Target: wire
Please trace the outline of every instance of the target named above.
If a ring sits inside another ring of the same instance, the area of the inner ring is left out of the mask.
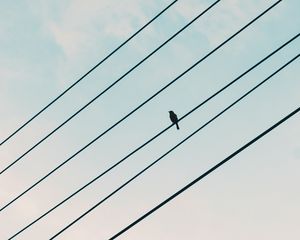
[[[144,29],[149,25],[167,10],[179,0],[175,0],[165,8],[147,23],[141,28],[136,32],[109,54],[93,67],[86,73],[70,86],[66,89],[43,108],[26,122],[22,125],[16,130],[2,141],[0,144],[0,146],[2,145],[15,135],[22,129],[32,121],[43,112],[53,104],[59,99],[76,85],[80,82],[93,71],[103,63],[121,48],[136,36]]]
[[[199,18],[208,11],[215,5],[221,0],[217,0],[216,2],[211,5],[205,10],[196,17],[167,40],[157,48],[148,55],[142,60],[123,75],[117,80],[104,90],[95,97],[75,113],[61,124],[52,131],[47,135],[28,150],[10,164],[6,167],[0,172],[0,176],[2,174],[18,162],[25,156],[29,153],[44,141],[58,130],[76,116],[106,92],[130,73],[145,61],[158,51],[169,42],[184,30],[188,27]],[[103,135],[113,128],[113,127],[103,133]],[[123,121],[124,120],[117,122],[119,123]],[[115,127],[117,124],[113,126]]]
[[[24,231],[43,218],[60,206],[69,200],[83,190],[94,182],[98,180],[113,169],[123,162],[138,151],[158,137],[169,129],[174,125],[172,124],[166,128],[147,141],[116,163],[103,172],[83,186],[70,195],[62,201],[40,216],[27,225],[16,233],[11,237],[8,239],[12,239],[17,236]],[[178,121],[180,121],[192,113],[207,102],[233,84],[245,75],[277,52],[284,47],[297,38],[300,34],[298,34],[292,38],[267,56],[243,73],[238,77],[224,87],[219,90],[214,94],[198,105],[179,119]]]
[[[141,175],[153,166],[170,153],[189,139],[216,119],[222,115],[228,110],[231,108],[247,96],[265,83],[275,75],[294,61],[300,56],[300,54],[298,54],[298,55],[285,64],[280,68],[277,70],[264,80],[258,84],[245,94],[234,102],[219,113],[214,117],[199,128],[172,148],[160,157],[145,168],[114,191],[91,208],[85,212],[72,222],[56,234],[51,238],[49,239],[53,239],[55,238],[63,232],[74,224],[85,216],[111,197],[135,179]]]
[[[90,142],[70,157],[55,168],[48,173],[43,177],[31,186],[0,209],[0,212],[6,208],[18,199],[36,186],[68,162],[73,158],[91,145],[100,138],[100,137],[113,128],[121,122],[140,108],[155,97],[164,90],[171,85],[197,65],[228,42],[245,29],[262,16],[274,7],[280,2],[283,0],[279,0],[266,10],[251,21],[238,31],[222,43],[217,47],[202,58],[186,70],[173,80],[153,95],[136,108],[133,110],[120,120],[104,132]]]
[[[293,116],[300,111],[300,107],[299,107],[288,115],[275,124],[265,131],[243,146],[233,153],[220,162],[197,178],[181,189],[165,200],[132,223],[109,239],[110,240],[116,239],[118,237],[127,231],[141,221],[147,217],[172,200],[185,191],[217,169],[234,157],[247,148],[253,144],[261,138],[273,130]]]

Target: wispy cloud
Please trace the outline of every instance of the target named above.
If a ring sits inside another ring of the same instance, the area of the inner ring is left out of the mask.
[[[42,20],[43,18],[45,31],[49,33],[56,43],[61,49],[67,58],[72,59],[86,49],[96,44],[101,44],[101,38],[117,37],[124,38],[133,33],[135,26],[140,25],[146,21],[146,16],[143,10],[144,3],[140,0],[114,2],[116,1],[98,1],[94,0],[86,1],[74,0],[61,5],[60,10],[55,6],[55,2],[48,2],[38,7],[45,9],[39,13]],[[51,19],[47,16],[53,16],[51,11],[57,11],[57,15],[55,19]]]
[[[58,85],[62,87],[74,78],[74,69],[81,73],[95,63],[89,63],[93,58],[98,60],[100,52],[107,52],[107,49],[111,50],[110,42],[115,46],[114,40],[120,43],[132,34],[149,19],[146,9],[158,8],[159,4],[151,3],[140,0],[109,1],[105,0],[91,0],[87,1],[75,0],[73,1],[44,1],[37,4],[28,2],[32,10],[42,23],[42,31],[53,44],[57,50],[59,54],[56,54],[57,67],[55,71]]]
[[[206,37],[209,42],[213,45],[218,43],[223,40],[229,32],[233,31],[236,27],[237,23],[242,22],[254,15],[257,10],[265,7],[267,3],[265,2],[255,0],[251,2],[247,1],[245,2],[237,0],[224,0],[219,3],[201,21],[200,27],[196,29]],[[198,14],[199,14],[200,9],[204,9],[207,8],[208,4],[203,4],[196,0],[190,0],[190,1],[176,8],[179,15],[185,18],[190,19]]]

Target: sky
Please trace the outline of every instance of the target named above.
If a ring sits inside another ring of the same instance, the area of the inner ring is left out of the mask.
[[[57,0],[49,1],[0,1],[0,140],[5,138],[95,65],[171,2],[166,0],[97,0]],[[300,151],[300,115],[298,114],[169,203],[118,238],[126,240],[205,239],[209,240],[300,239],[300,191],[299,187]],[[273,9],[129,117],[75,157],[60,169],[0,213],[0,240],[8,238],[165,128],[170,125],[168,111],[173,110],[179,118],[300,32],[299,0],[284,0]],[[218,4],[64,126],[0,176],[0,208],[6,204],[119,120],[207,54],[275,2],[267,0],[221,0]],[[300,63],[298,58],[251,94],[164,158],[160,162],[60,235],[56,239],[108,239],[119,231],[294,110],[299,107]],[[181,121],[179,132],[173,127],[106,175],[15,238],[35,240],[48,239],[159,157],[298,54],[300,49],[299,37],[225,91]],[[180,29],[215,1],[209,0],[179,0],[160,17],[21,131],[0,147],[0,171],[6,167]]]

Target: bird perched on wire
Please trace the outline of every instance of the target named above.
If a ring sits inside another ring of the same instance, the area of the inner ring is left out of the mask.
[[[175,123],[178,131],[179,129],[178,120],[177,116],[173,111],[169,111],[169,115],[170,119],[174,125]]]

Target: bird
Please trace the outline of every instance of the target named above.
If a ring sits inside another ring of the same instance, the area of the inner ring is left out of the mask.
[[[177,116],[173,111],[169,111],[169,115],[170,119],[174,125],[175,123],[176,125],[177,130],[179,130],[178,120]]]

